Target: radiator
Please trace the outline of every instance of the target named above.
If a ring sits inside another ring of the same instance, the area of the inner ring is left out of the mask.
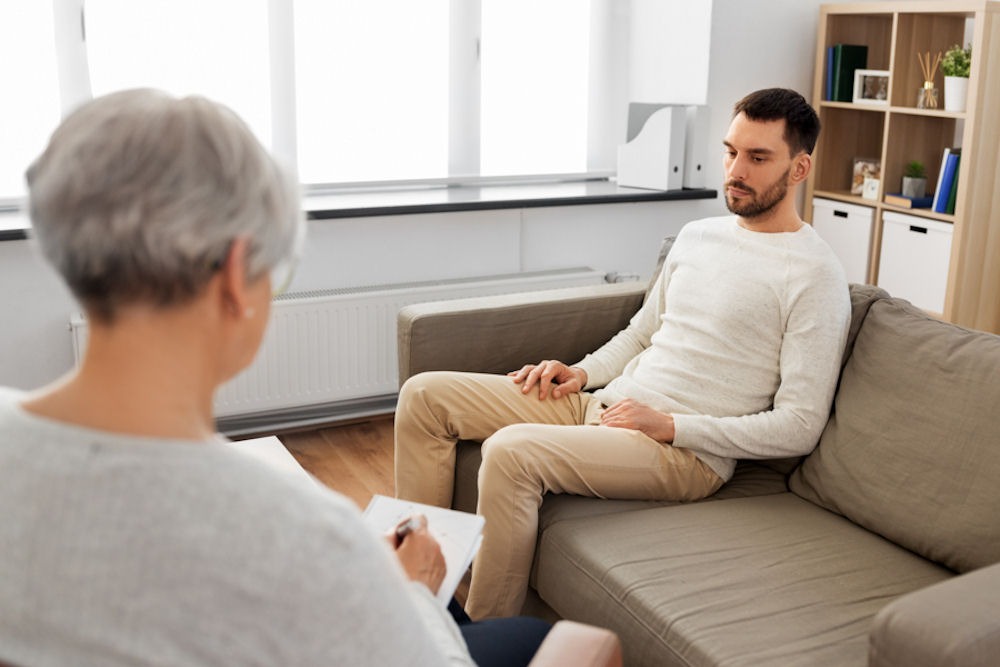
[[[597,284],[606,281],[603,273],[587,268],[576,268],[465,279],[289,293],[276,298],[273,303],[271,320],[255,362],[217,391],[215,402],[216,415],[223,418],[260,413],[285,413],[305,406],[356,404],[368,398],[394,396],[398,390],[396,323],[399,310],[409,304],[431,301]],[[86,342],[87,324],[81,316],[71,318],[74,350],[78,364]]]

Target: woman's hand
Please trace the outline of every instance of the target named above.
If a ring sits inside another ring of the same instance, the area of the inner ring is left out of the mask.
[[[672,443],[675,436],[674,420],[671,415],[662,413],[632,399],[625,399],[607,408],[601,415],[601,425],[612,427],[636,430],[661,443]]]
[[[446,564],[438,542],[428,531],[425,517],[419,515],[417,525],[402,536],[394,531],[389,535],[388,539],[409,579],[425,584],[432,593],[437,594],[446,573]]]

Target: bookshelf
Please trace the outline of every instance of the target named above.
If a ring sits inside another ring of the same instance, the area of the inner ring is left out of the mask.
[[[810,222],[815,197],[869,207],[873,215],[868,282],[879,284],[879,265],[885,213],[901,213],[950,225],[951,239],[943,312],[936,314],[951,322],[1000,334],[1000,140],[1000,2],[993,0],[913,0],[905,2],[870,2],[821,5],[820,11],[812,98],[823,125],[806,191],[804,214]],[[890,71],[887,105],[825,101],[827,47],[837,44],[862,44],[868,46],[867,69]],[[973,57],[965,112],[943,111],[943,77],[939,69],[934,80],[939,92],[939,109],[917,109],[917,95],[924,78],[916,53],[945,51],[954,44],[971,44]],[[953,214],[934,213],[932,209],[908,209],[885,204],[884,195],[899,191],[904,168],[910,160],[919,160],[926,166],[928,194],[934,193],[944,148],[962,147],[961,167]],[[882,163],[878,197],[874,200],[850,194],[853,163],[856,158],[877,158]]]

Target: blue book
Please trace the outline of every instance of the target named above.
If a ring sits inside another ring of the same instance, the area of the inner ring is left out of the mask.
[[[957,194],[957,187],[960,175],[961,161],[961,155],[959,152],[958,156],[958,160],[955,167],[955,172],[950,191],[946,206],[946,213],[951,215],[955,213],[955,209]]]
[[[831,45],[827,49],[826,72],[824,98],[824,100],[831,101],[833,98],[833,85],[835,62],[834,64],[835,52],[835,47]]]
[[[959,154],[957,149],[946,149],[942,170],[935,196],[933,211],[939,213],[946,213],[949,196],[956,177]]]

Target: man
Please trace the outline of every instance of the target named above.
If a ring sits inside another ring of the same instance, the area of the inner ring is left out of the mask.
[[[503,376],[457,373],[426,373],[410,379],[401,391],[396,421],[396,478],[399,497],[441,505],[450,504],[456,439],[484,440],[479,482],[479,512],[487,520],[482,548],[474,565],[467,610],[473,618],[516,614],[523,603],[537,534],[537,511],[545,491],[622,499],[698,500],[712,494],[732,475],[737,459],[776,458],[807,454],[815,445],[828,416],[849,320],[849,296],[842,268],[830,249],[795,212],[795,194],[810,172],[812,151],[819,133],[819,118],[799,94],[782,88],[754,92],[737,103],[725,141],[725,199],[732,216],[695,221],[682,229],[647,300],[626,329],[572,367],[550,359]]]

